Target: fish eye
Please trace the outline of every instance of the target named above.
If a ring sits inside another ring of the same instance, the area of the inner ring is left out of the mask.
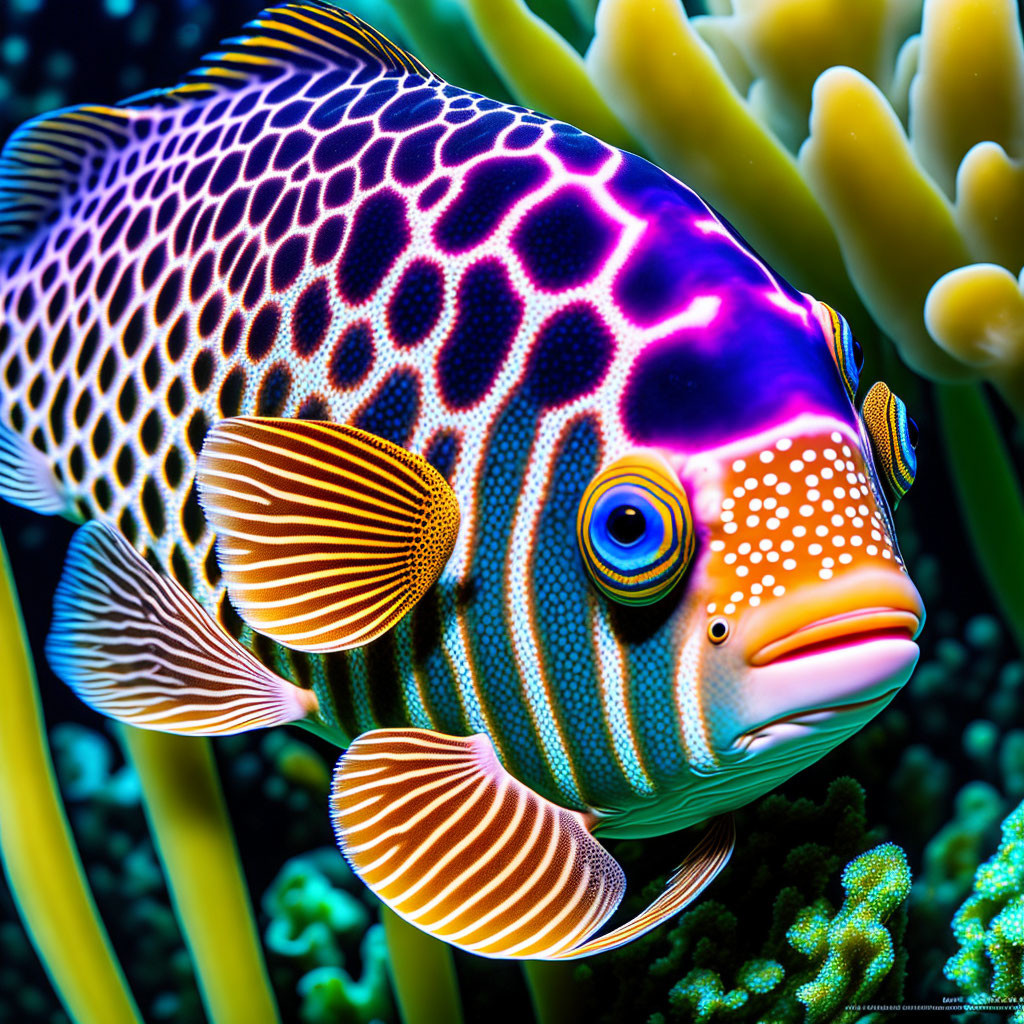
[[[635,453],[616,461],[595,477],[586,490],[580,503],[577,521],[577,538],[587,572],[600,591],[616,602],[629,605],[649,605],[666,595],[682,576],[694,553],[695,533],[687,495],[669,466],[659,458]]]
[[[864,363],[864,355],[862,346],[854,336],[848,322],[838,313],[825,303],[819,303],[827,319],[826,329],[829,337],[831,351],[850,399],[855,397]]]
[[[711,642],[716,645],[720,645],[728,638],[730,630],[728,621],[724,618],[720,617],[716,617],[709,622],[708,629],[708,637]]]
[[[877,464],[893,510],[910,489],[915,479],[917,467],[916,449],[919,438],[919,431],[916,423],[909,415],[903,402],[882,382],[877,382],[869,391],[862,404],[861,413]]]

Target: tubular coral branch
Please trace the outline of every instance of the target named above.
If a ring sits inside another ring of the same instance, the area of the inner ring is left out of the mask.
[[[977,387],[936,385],[936,395],[951,475],[954,481],[960,506],[975,553],[989,586],[1014,634],[1018,646],[1024,651],[1024,498],[1014,473],[1012,460],[983,393]]]
[[[389,968],[402,1021],[406,1024],[433,1024],[442,1020],[448,1024],[461,1024],[463,1018],[451,947],[414,927],[382,904],[381,919],[386,935]]]
[[[138,1024],[141,1020],[89,891],[60,800],[46,739],[34,672],[6,554],[0,538],[0,676],[4,681],[4,705],[0,720],[0,854],[23,921],[65,1007],[76,1024]]]
[[[465,8],[481,44],[510,90],[522,104],[563,120],[603,139],[613,145],[633,150],[637,148],[636,142],[602,97],[588,75],[582,59],[558,33],[529,10],[523,0],[465,0]]]
[[[211,1024],[270,1024],[279,1020],[254,923],[251,906],[208,740],[124,727],[122,735],[141,782],[147,814],[192,959]]]

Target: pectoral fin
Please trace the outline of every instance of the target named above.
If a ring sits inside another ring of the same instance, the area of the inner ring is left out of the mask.
[[[557,806],[515,780],[499,763],[487,736],[460,738],[417,729],[381,729],[364,734],[349,747],[336,768],[332,793],[332,815],[339,844],[356,873],[396,913],[430,934],[484,957],[527,959],[569,959],[621,945],[676,913],[712,879],[731,854],[731,824],[708,834],[672,880],[667,892],[638,918],[602,939],[591,939],[620,903],[626,881],[619,865],[590,834],[586,816]]]
[[[437,578],[453,550],[459,523],[458,502],[444,478],[421,457],[364,431],[340,424],[282,419],[235,418],[221,422],[207,436],[197,470],[202,505],[217,537],[218,559],[233,606],[254,629],[289,647],[312,652],[334,651],[364,645],[387,630],[407,613]]]
[[[316,695],[287,682],[266,668],[233,639],[173,580],[160,576],[116,530],[101,522],[92,521],[75,532],[55,599],[53,621],[47,643],[47,654],[54,671],[91,707],[118,720],[139,727],[184,734],[225,734],[300,720],[316,709]]]
[[[0,497],[12,503],[42,514],[70,514],[72,508],[49,462],[43,453],[34,447],[30,441],[0,424]]]

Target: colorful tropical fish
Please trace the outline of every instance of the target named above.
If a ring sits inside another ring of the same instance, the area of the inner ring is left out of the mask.
[[[178,85],[110,106],[79,106],[28,122],[7,142],[0,165],[0,374],[0,494],[32,509],[91,521],[75,535],[58,595],[48,654],[59,675],[95,709],[139,727],[211,735],[297,721],[348,748],[336,767],[331,808],[340,846],[365,883],[401,916],[449,942],[488,957],[573,958],[618,945],[674,914],[720,871],[734,843],[727,812],[775,786],[852,734],[890,701],[912,672],[924,609],[896,548],[889,510],[914,480],[914,429],[901,402],[879,383],[856,411],[860,352],[842,316],[785,283],[693,192],[652,165],[549,118],[449,86],[353,16],[313,0],[270,8]],[[623,872],[594,836],[645,837],[680,829],[715,819],[658,900],[636,920],[598,936],[623,894]]]

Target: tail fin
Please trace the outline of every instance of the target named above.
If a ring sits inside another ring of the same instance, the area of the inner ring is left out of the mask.
[[[114,528],[95,520],[80,528],[74,536],[55,599],[53,624],[47,641],[47,655],[54,670],[89,706],[120,721],[143,728],[183,734],[227,734],[300,720],[316,709],[316,695],[287,682],[266,668],[225,632],[179,584],[158,574]]]

